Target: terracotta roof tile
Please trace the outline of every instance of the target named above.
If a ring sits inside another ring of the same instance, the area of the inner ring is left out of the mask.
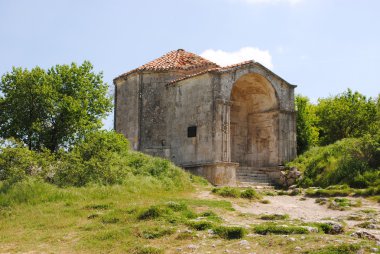
[[[154,60],[135,69],[118,76],[115,80],[126,76],[132,73],[143,71],[155,71],[176,70],[187,70],[203,68],[215,68],[219,67],[218,65],[197,55],[193,53],[188,52],[182,49],[177,49],[179,50],[172,51]]]
[[[208,69],[203,71],[188,75],[185,76],[168,82],[168,85],[171,85],[183,80],[196,76],[201,75],[205,73],[213,71],[220,72],[226,71],[232,68],[238,67],[249,64],[254,63],[256,62],[252,60],[248,60],[250,61],[246,61],[239,63],[223,67],[217,67]]]

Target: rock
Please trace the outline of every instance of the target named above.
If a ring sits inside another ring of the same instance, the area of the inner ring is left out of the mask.
[[[300,251],[302,250],[302,248],[298,246],[297,247],[296,245],[295,250]]]
[[[379,249],[377,248],[371,248],[371,251],[376,253],[376,251],[377,253]]]
[[[291,238],[290,236],[289,241],[294,242],[296,241],[296,239],[292,237]]]
[[[186,247],[191,250],[195,250],[199,248],[199,246],[194,244],[191,244]]]
[[[351,234],[352,237],[363,238],[371,240],[380,241],[380,239],[378,238],[374,235],[365,231],[360,231],[362,230],[358,231],[357,231]]]
[[[291,190],[297,188],[297,185],[293,185],[289,186],[289,189]]]
[[[291,187],[294,189],[296,188],[295,184],[298,179],[300,179],[302,174],[297,168],[293,167],[289,169],[284,171],[280,171],[280,173],[279,184],[284,187]]]
[[[332,234],[340,234],[344,232],[343,226],[339,223],[332,221],[322,221],[319,223],[324,223],[330,225],[331,227],[331,229],[327,232],[325,233]]]
[[[212,244],[212,248],[216,248],[216,244]]]
[[[303,240],[305,239],[305,236],[301,236],[300,239]]]
[[[380,241],[377,241],[376,244],[378,246],[380,246]]]
[[[246,246],[249,245],[249,242],[246,240],[242,240],[238,243],[242,246]]]

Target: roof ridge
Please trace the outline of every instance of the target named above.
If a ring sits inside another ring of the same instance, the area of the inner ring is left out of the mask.
[[[139,67],[127,72],[122,74],[114,79],[114,82],[119,79],[127,76],[133,73],[141,71],[157,71],[180,70],[188,70],[206,68],[216,68],[221,66],[196,54],[188,52],[183,49],[176,49],[178,50],[173,50]]]

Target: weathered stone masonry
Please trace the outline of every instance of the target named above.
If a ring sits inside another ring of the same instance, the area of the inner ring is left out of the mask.
[[[164,157],[193,172],[204,176],[212,183],[218,185],[235,185],[237,181],[259,183],[269,181],[276,181],[279,177],[279,167],[296,156],[295,116],[294,109],[294,85],[290,84],[257,62],[251,61],[227,67],[221,67],[201,57],[183,50],[176,50],[169,53],[151,62],[114,79],[115,89],[115,130],[125,135],[130,141],[134,149],[153,155]]]

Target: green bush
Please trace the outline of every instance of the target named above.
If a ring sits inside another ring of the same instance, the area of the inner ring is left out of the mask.
[[[212,193],[214,193],[223,197],[229,197],[236,198],[240,197],[240,192],[237,188],[227,187],[223,187],[219,188],[214,188],[212,191]]]
[[[213,227],[213,225],[212,223],[208,221],[201,220],[199,221],[189,221],[185,224],[188,226],[196,230],[200,231],[208,229]]]
[[[240,195],[240,197],[248,199],[259,199],[261,198],[259,194],[253,189],[247,189],[243,191],[242,191]]]
[[[260,219],[263,220],[284,220],[289,219],[289,215],[287,214],[270,214],[268,215],[264,215],[260,216]]]
[[[306,195],[312,197],[331,197],[342,196],[340,197],[349,196],[352,192],[352,190],[350,189],[307,189],[306,191]]]
[[[254,232],[258,234],[264,235],[271,234],[285,234],[283,235],[292,234],[306,234],[310,232],[306,229],[306,228],[298,226],[283,226],[271,223],[268,223],[264,224],[254,225]]]
[[[175,211],[182,211],[187,210],[187,205],[183,203],[179,203],[171,201],[170,201],[166,203],[166,206],[172,210]]]
[[[244,237],[245,233],[246,233],[244,228],[240,227],[232,227],[222,226],[218,226],[213,229],[214,233],[225,239],[230,239],[228,240],[235,239],[239,239]]]
[[[340,244],[342,245],[335,246],[333,245],[317,249],[318,250],[313,250],[307,251],[304,253],[309,254],[356,254],[361,248],[361,246],[357,244]]]
[[[83,186],[90,183],[109,184],[123,183],[123,180],[131,171],[126,165],[125,159],[127,156],[130,149],[129,146],[129,142],[120,134],[110,131],[97,131],[89,134],[80,142],[73,147],[72,151],[61,154],[61,160],[62,164],[54,178],[54,182],[61,186]]]
[[[315,147],[306,152],[287,165],[290,167],[296,167],[303,172],[303,177],[298,184],[303,187],[317,186],[322,187],[327,187],[331,185],[338,185],[345,184],[355,188],[364,188],[376,186],[380,183],[380,158],[380,135],[366,135],[360,138],[346,138],[329,145],[322,147]]]
[[[135,254],[160,254],[164,253],[164,251],[155,247],[149,246],[142,246],[144,247],[139,247],[135,249],[132,253]]]
[[[151,206],[151,207],[144,209],[139,213],[137,218],[140,220],[146,220],[155,219],[167,214],[168,212],[168,211],[164,209],[157,206]]]
[[[50,180],[51,176],[50,171],[55,169],[54,159],[53,155],[49,151],[45,150],[38,152],[32,151],[20,145],[5,147],[0,149],[0,181],[5,181],[6,185],[11,185],[15,183],[23,180],[30,176],[34,176],[43,178],[46,180]]]
[[[164,236],[173,234],[175,232],[174,228],[169,228],[155,227],[151,227],[153,228],[144,229],[140,234],[139,233],[140,237],[147,239],[154,239],[159,238]]]

